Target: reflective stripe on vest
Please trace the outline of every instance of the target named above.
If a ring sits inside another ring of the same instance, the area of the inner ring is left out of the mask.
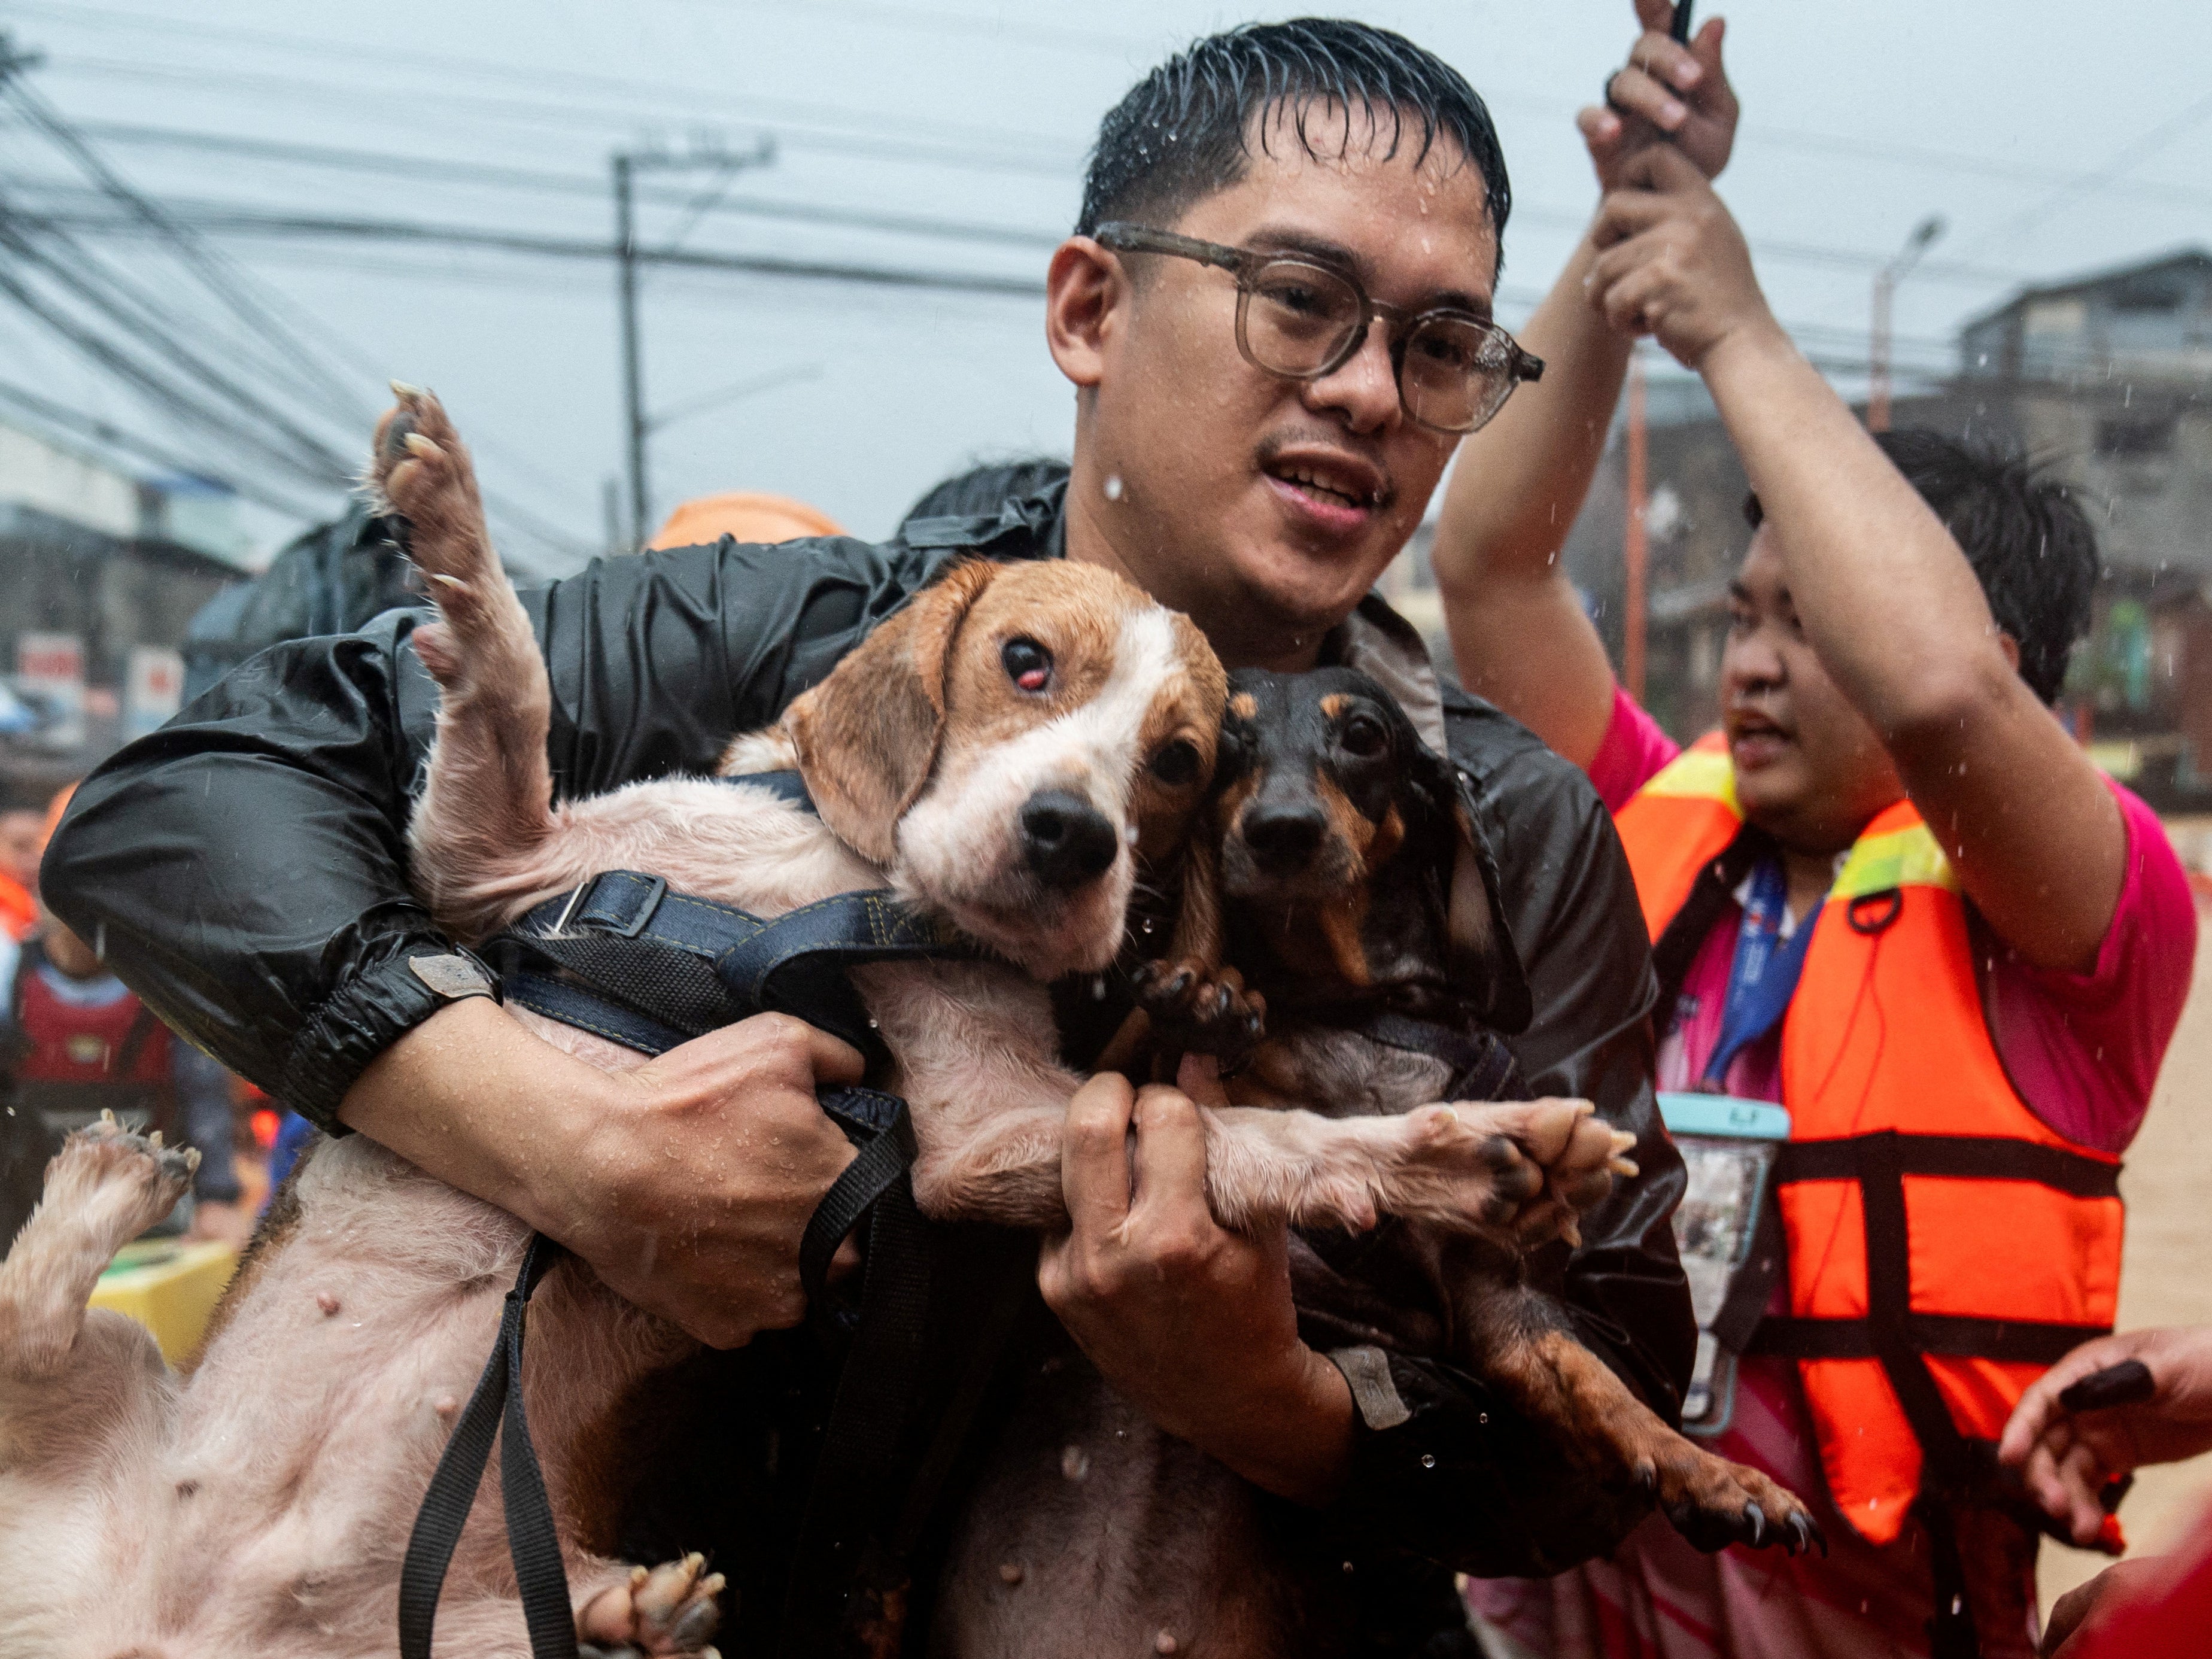
[[[2017,1096],[1987,1030],[1962,900],[1948,860],[1908,801],[1878,814],[1854,845],[1822,907],[1782,1036],[1782,1079],[1793,1133],[1775,1172],[1789,1252],[1790,1319],[1766,1321],[1753,1347],[1797,1358],[1832,1496],[1858,1532],[1877,1545],[1893,1540],[1919,1491],[1972,1488],[1989,1473],[1990,1444],[2029,1382],[2073,1345],[2112,1328],[2123,1235],[2116,1158],[2057,1136]],[[1709,890],[1732,871],[1742,827],[1723,746],[1709,738],[1655,778],[1617,820],[1656,942],[1683,960],[1701,939],[1668,939],[1674,919],[1709,931],[1712,907],[1690,902],[1702,877]]]

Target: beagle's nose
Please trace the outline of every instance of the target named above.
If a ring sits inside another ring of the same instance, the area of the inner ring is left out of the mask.
[[[1063,890],[1076,888],[1100,876],[1113,865],[1119,849],[1119,839],[1110,821],[1091,804],[1066,790],[1038,791],[1024,805],[1019,819],[1024,859],[1030,869],[1047,887]]]
[[[1327,818],[1317,805],[1256,805],[1246,813],[1243,827],[1243,837],[1261,866],[1273,874],[1291,874],[1304,867],[1313,858],[1327,832]]]

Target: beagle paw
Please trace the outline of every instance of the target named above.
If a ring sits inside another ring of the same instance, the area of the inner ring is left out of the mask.
[[[704,1574],[704,1557],[696,1553],[650,1570],[641,1565],[631,1569],[628,1582],[601,1591],[579,1612],[577,1622],[581,1659],[706,1659],[716,1652],[708,1644],[720,1621],[717,1598],[726,1582],[721,1573]]]
[[[186,1189],[201,1158],[197,1149],[166,1147],[160,1130],[143,1136],[121,1125],[111,1112],[103,1112],[100,1121],[70,1134],[49,1167],[40,1208],[51,1213],[70,1212],[91,1222],[111,1245],[109,1254],[167,1217]]]
[[[1266,1003],[1260,993],[1247,988],[1236,968],[1215,967],[1188,957],[1147,962],[1133,971],[1132,983],[1138,1004],[1149,1017],[1155,1044],[1161,1051],[1216,1055],[1224,1074],[1243,1066],[1265,1034]]]
[[[1557,1237],[1579,1245],[1578,1216],[1605,1198],[1616,1175],[1634,1172],[1621,1137],[1595,1114],[1587,1100],[1547,1099],[1530,1102],[1467,1103],[1425,1107],[1404,1117],[1406,1142],[1395,1169],[1386,1174],[1382,1207],[1391,1212],[1437,1222],[1455,1230],[1480,1231],[1526,1250]]]
[[[433,392],[393,382],[398,404],[380,420],[364,483],[374,499],[408,520],[410,555],[424,574],[430,595],[446,615],[465,630],[471,611],[480,609],[504,579],[492,549],[472,461],[445,410]]]

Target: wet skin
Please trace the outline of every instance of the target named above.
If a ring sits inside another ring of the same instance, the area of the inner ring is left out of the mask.
[[[1416,527],[1457,441],[1412,422],[1400,404],[1386,325],[1378,321],[1351,359],[1327,377],[1301,383],[1267,374],[1240,355],[1235,332],[1237,288],[1231,274],[1179,258],[1109,253],[1074,238],[1054,258],[1047,331],[1056,361],[1079,389],[1078,431],[1067,519],[1070,556],[1108,563],[1166,604],[1193,616],[1228,664],[1294,670],[1311,664],[1322,635],[1352,610]],[[1449,302],[1487,315],[1498,258],[1483,178],[1444,137],[1417,164],[1419,131],[1408,131],[1390,156],[1392,130],[1354,115],[1341,158],[1334,154],[1343,118],[1315,106],[1308,124],[1328,161],[1313,161],[1272,116],[1267,154],[1256,141],[1245,179],[1192,205],[1167,229],[1221,244],[1322,252],[1351,270],[1374,299],[1413,309]]]
[[[1770,528],[1761,527],[1730,586],[1731,627],[1721,665],[1721,713],[1746,818],[1776,836],[1794,865],[1809,861],[1821,875],[1833,854],[1848,848],[1873,817],[1905,795],[1903,782],[1874,727],[1854,708],[1818,659],[1800,626]]]

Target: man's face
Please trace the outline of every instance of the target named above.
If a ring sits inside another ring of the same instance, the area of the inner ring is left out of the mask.
[[[1070,526],[1164,603],[1193,615],[1229,663],[1279,665],[1303,655],[1356,605],[1416,527],[1457,440],[1417,425],[1404,414],[1395,379],[1388,325],[1378,319],[1350,360],[1324,378],[1301,383],[1266,374],[1240,355],[1236,333],[1237,289],[1232,274],[1179,258],[1119,255],[1124,278],[1099,331],[1096,376],[1080,416]],[[1342,157],[1316,161],[1283,124],[1291,113],[1278,106],[1266,147],[1254,135],[1246,178],[1192,206],[1167,230],[1231,246],[1297,252],[1350,272],[1372,299],[1414,311],[1444,303],[1488,315],[1498,253],[1481,174],[1443,137],[1416,167],[1417,129],[1389,155],[1391,132],[1355,114]],[[1343,128],[1340,111],[1310,105],[1307,122],[1325,155]]]
[[[11,810],[0,813],[0,870],[27,888],[34,888],[43,848],[44,813],[24,810]]]
[[[1904,794],[1901,781],[1874,729],[1848,702],[1802,635],[1769,528],[1760,528],[1731,586],[1732,623],[1721,670],[1722,715],[1745,816],[1795,851],[1832,854],[1849,847],[1870,819]]]

